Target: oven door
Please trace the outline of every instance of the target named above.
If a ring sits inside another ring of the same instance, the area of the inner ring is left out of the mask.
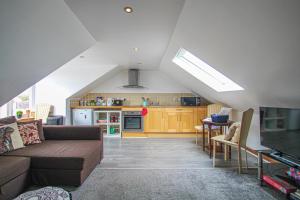
[[[143,117],[140,115],[124,115],[123,118],[123,131],[142,132],[143,130]]]

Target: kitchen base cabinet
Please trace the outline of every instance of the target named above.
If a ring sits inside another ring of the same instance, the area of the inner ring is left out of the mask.
[[[194,132],[195,130],[195,126],[194,122],[195,124],[194,115],[194,109],[189,109],[189,110],[181,112],[180,113],[180,123],[179,132]]]
[[[164,109],[162,108],[148,108],[148,112],[146,116],[144,118],[144,132],[151,132],[155,133],[158,132],[162,132],[164,127],[163,121],[164,123],[163,115]]]
[[[163,117],[164,115],[164,129],[162,129],[166,132],[174,133],[179,132],[180,123],[179,122],[179,117],[180,117],[176,111],[165,111]]]
[[[183,107],[177,108],[148,108],[148,114],[144,118],[144,132],[147,133],[191,133],[195,132],[194,126],[201,124],[201,120],[206,117],[206,107]]]
[[[194,109],[192,108],[173,108],[171,109],[165,109],[165,131],[168,132],[183,132],[181,133],[190,132],[194,132],[194,121],[195,123],[194,116]]]

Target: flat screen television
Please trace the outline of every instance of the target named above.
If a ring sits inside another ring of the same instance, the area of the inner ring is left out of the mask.
[[[261,145],[276,151],[280,154],[287,156],[296,161],[300,161],[300,109],[283,108],[269,107],[260,107],[260,135]]]

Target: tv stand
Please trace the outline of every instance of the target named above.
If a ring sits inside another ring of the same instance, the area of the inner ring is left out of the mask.
[[[263,156],[266,156],[271,158],[279,162],[288,166],[299,170],[300,168],[300,163],[294,160],[289,156],[283,153],[275,151],[258,151],[258,178],[260,182],[261,185],[263,185]]]
[[[276,160],[291,167],[296,169],[300,169],[300,163],[299,163],[289,156],[285,154],[280,152],[275,151],[270,153],[268,153],[270,154],[266,156],[268,156],[275,160]]]

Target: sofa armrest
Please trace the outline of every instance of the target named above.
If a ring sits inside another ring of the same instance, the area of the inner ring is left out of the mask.
[[[45,125],[43,128],[44,135],[46,140],[102,140],[103,136],[101,130],[99,126],[66,126],[48,125],[50,126]]]

